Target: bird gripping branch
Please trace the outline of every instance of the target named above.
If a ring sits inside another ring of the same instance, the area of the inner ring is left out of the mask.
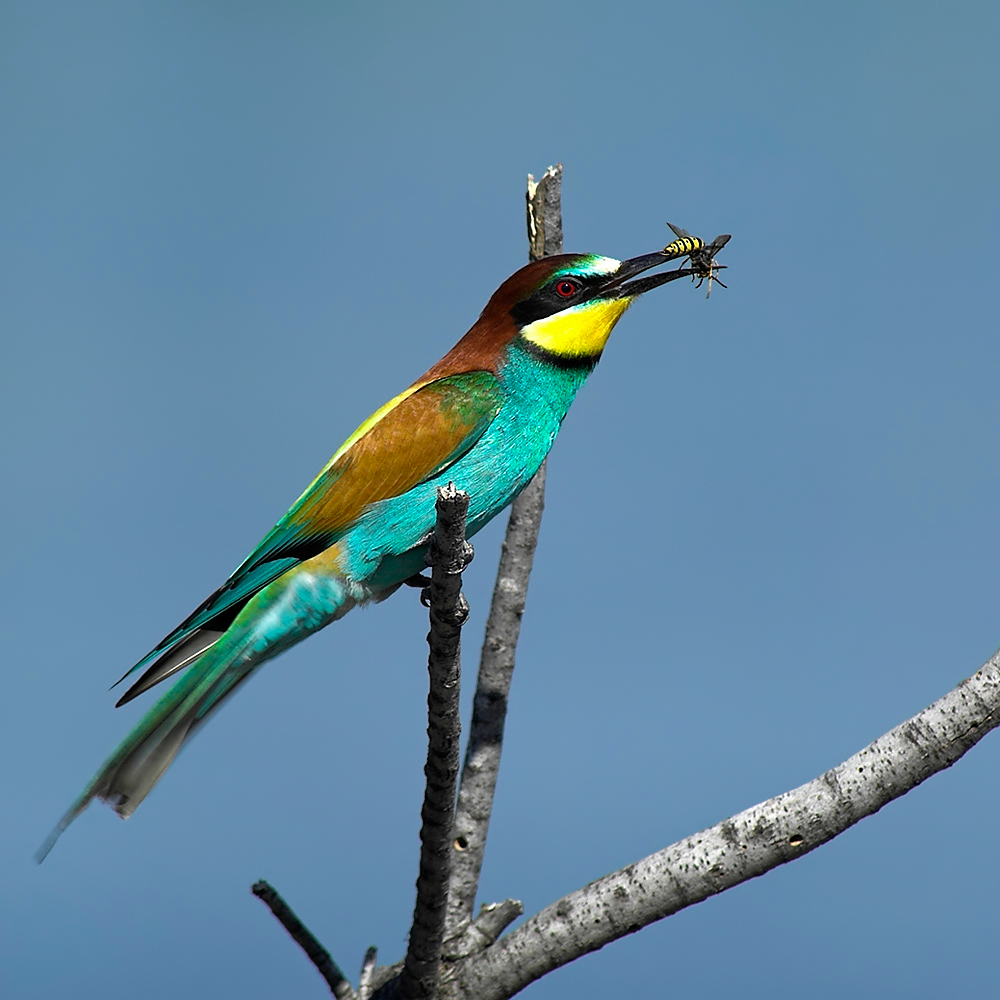
[[[122,818],[130,816],[165,772],[184,743],[263,663],[360,605],[381,601],[421,572],[434,524],[437,488],[451,482],[470,495],[467,532],[470,537],[510,503],[541,465],[577,392],[597,364],[614,326],[636,297],[680,277],[704,273],[704,265],[646,274],[673,257],[660,251],[624,260],[589,254],[559,254],[534,261],[513,274],[496,291],[471,329],[439,362],[365,421],[342,445],[312,483],[229,578],[124,676],[135,679],[117,704],[126,703],[167,678],[184,672],[119,744],[62,819],[38,855],[41,861],[57,838],[95,797],[107,801]]]

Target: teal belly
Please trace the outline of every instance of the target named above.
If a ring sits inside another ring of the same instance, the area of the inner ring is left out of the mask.
[[[505,394],[500,412],[474,447],[438,476],[401,495],[372,505],[340,541],[345,567],[353,581],[363,581],[376,591],[396,584],[424,568],[424,548],[434,524],[436,489],[451,482],[470,495],[467,535],[472,536],[507,505],[530,480],[546,456],[577,391],[592,368],[562,368],[540,361],[516,344],[509,347],[507,361],[498,374]]]

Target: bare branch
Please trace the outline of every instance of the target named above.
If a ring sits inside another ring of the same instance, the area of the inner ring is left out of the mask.
[[[536,183],[532,175],[528,174],[526,198],[529,247],[529,257],[532,261],[563,252],[563,237],[561,207],[561,186],[563,170],[562,163],[547,168],[540,181]]]
[[[625,935],[810,852],[915,787],[931,775],[952,765],[1000,722],[1000,652],[971,677],[935,703],[839,765],[810,782],[749,809],[570,894],[536,914],[494,946],[468,960],[458,971],[451,996],[505,1000],[548,972]]]
[[[519,900],[508,899],[501,903],[483,905],[477,918],[470,923],[462,935],[447,942],[443,957],[447,960],[454,960],[472,955],[492,945],[504,930],[525,911],[523,905]]]
[[[442,952],[451,865],[456,786],[459,768],[460,718],[460,631],[468,616],[468,606],[461,592],[462,573],[472,557],[472,547],[464,538],[470,496],[450,485],[438,489],[436,527],[430,549],[431,583],[429,589],[430,625],[429,637],[428,752],[425,768],[426,784],[422,814],[420,866],[414,915],[404,967],[399,984],[399,996],[407,1000],[432,1000],[436,995]]]
[[[353,988],[329,953],[306,927],[272,886],[264,880],[260,880],[251,887],[252,893],[264,902],[293,939],[302,949],[326,981],[333,995],[340,1000],[354,1000],[355,996]]]
[[[457,804],[449,906],[448,938],[461,933],[471,918],[477,894],[501,758],[504,727],[522,617],[544,503],[545,473],[544,464],[512,507],[502,551],[481,656],[473,712]]]
[[[544,499],[544,464],[512,507],[483,647],[471,732],[456,810],[454,806],[458,759],[459,639],[468,611],[461,593],[461,575],[472,554],[464,533],[469,497],[452,486],[439,491],[430,583],[429,740],[417,898],[405,962],[376,969],[374,948],[366,952],[357,998],[335,962],[265,881],[252,887],[302,947],[341,1000],[437,1000],[506,1000],[549,972],[645,926],[807,854],[955,762],[1000,722],[1000,653],[942,699],[813,781],[755,806],[565,896],[501,939],[502,931],[524,911],[515,899],[487,906],[471,921],[495,791],[515,652]],[[531,259],[561,251],[560,166],[549,169],[538,184],[528,175],[528,222]],[[416,577],[410,582],[421,587],[429,581]]]
[[[370,1000],[373,990],[373,975],[376,967],[377,955],[377,950],[374,946],[370,946],[365,953],[360,971],[357,1000]]]
[[[522,616],[544,504],[545,463],[512,505],[484,637],[468,745],[466,750],[456,811],[454,847],[446,935],[448,939],[462,934],[469,923],[474,909],[499,770],[506,713]],[[548,168],[539,183],[529,173],[527,191],[527,220],[530,260],[562,252],[561,180],[562,164]]]
[[[451,485],[438,493],[438,518],[431,550],[428,727],[429,741],[417,896],[406,961],[376,969],[374,948],[366,953],[357,997],[333,960],[266,881],[252,887],[301,946],[341,1000],[438,1000],[506,1000],[549,972],[645,926],[807,854],[955,762],[1000,722],[1000,653],[942,699],[813,781],[755,806],[565,896],[501,939],[502,931],[524,911],[515,899],[487,906],[471,921],[495,791],[515,652],[544,499],[544,464],[512,507],[483,647],[472,725],[457,807],[453,809],[458,762],[459,639],[469,609],[461,594],[461,575],[472,554],[464,533],[469,498]],[[560,204],[561,166],[550,168],[537,185],[529,174],[528,221],[532,260],[562,250]],[[429,581],[416,577],[410,582],[421,587]]]

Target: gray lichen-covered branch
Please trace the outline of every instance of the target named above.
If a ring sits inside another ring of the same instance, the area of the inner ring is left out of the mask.
[[[504,728],[522,616],[544,506],[545,464],[512,504],[485,632],[469,735],[460,784],[456,815],[453,865],[449,897],[447,938],[458,936],[468,927],[474,909],[499,771]],[[561,203],[562,164],[548,168],[538,183],[529,174],[526,202],[530,260],[563,251]],[[461,952],[463,944],[452,946]]]
[[[456,971],[447,997],[504,1000],[552,970],[662,918],[765,873],[819,847],[933,775],[953,764],[1000,722],[1000,652],[971,677],[922,712],[882,736],[843,763],[806,784],[753,807],[573,892],[542,910],[484,952],[470,958]]]

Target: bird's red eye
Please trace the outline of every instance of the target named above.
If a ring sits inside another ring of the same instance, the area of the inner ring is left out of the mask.
[[[555,287],[557,293],[560,297],[567,298],[571,297],[579,290],[579,285],[575,282],[568,280],[562,280],[557,283]]]

